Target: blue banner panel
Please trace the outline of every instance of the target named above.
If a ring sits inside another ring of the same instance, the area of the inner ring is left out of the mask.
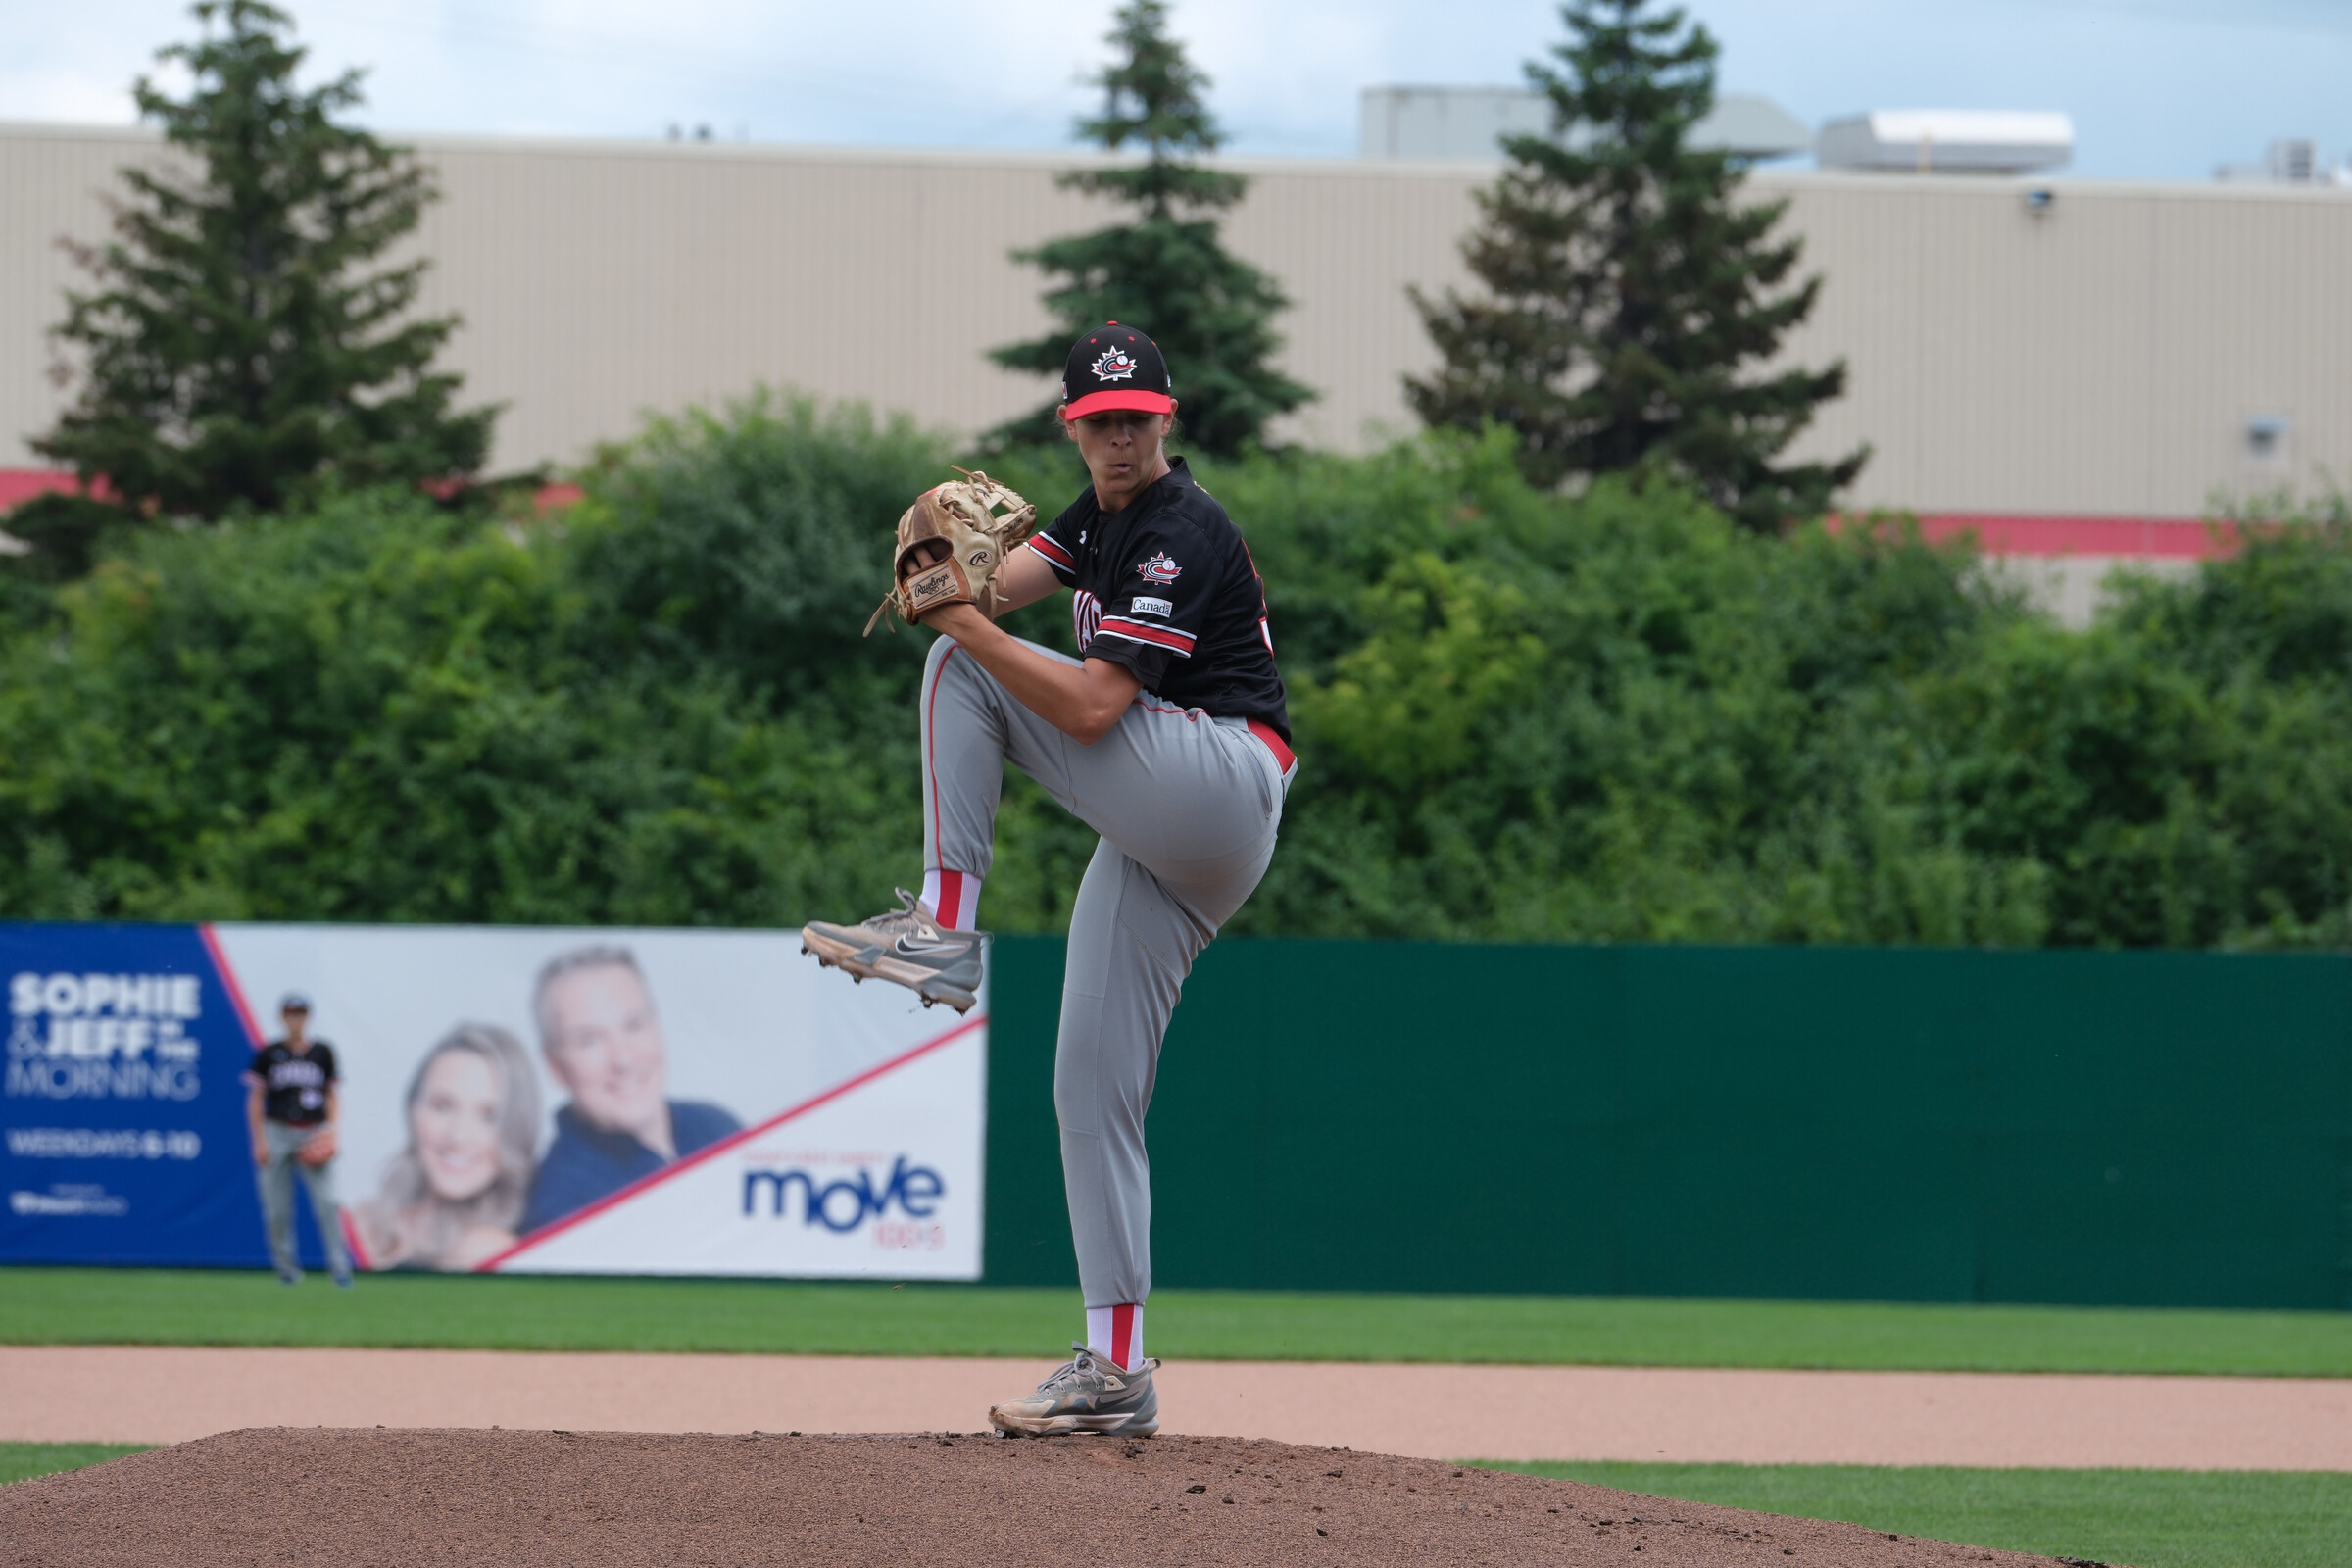
[[[0,1097],[0,1262],[267,1266],[241,1078],[256,1046],[248,1010],[201,926],[0,923],[0,972],[7,984],[8,1013],[4,1091]]]

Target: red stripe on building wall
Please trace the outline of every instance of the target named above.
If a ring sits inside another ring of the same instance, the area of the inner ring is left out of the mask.
[[[1930,542],[1942,543],[1973,535],[1981,552],[1988,556],[2059,559],[2073,557],[2166,559],[2215,559],[2234,552],[2237,534],[2232,527],[2193,518],[2110,515],[1970,513],[1930,513],[1917,514],[1920,531]],[[1833,514],[1828,523],[1833,532],[1857,520]]]
[[[2137,558],[2210,559],[2228,555],[2235,547],[2232,532],[2200,519],[2121,515],[1975,513],[1934,513],[1918,514],[1923,535],[1939,543],[1973,532],[1984,554],[2003,556],[2045,557],[2084,556]],[[43,494],[74,489],[72,474],[49,469],[0,469],[0,513]],[[575,484],[557,484],[544,487],[535,498],[539,511],[573,505],[583,494]],[[1074,569],[1074,559],[1042,534],[1027,541],[1035,551],[1063,569]]]
[[[75,492],[79,487],[74,475],[69,471],[25,468],[0,468],[0,514],[45,494]],[[546,484],[534,493],[534,509],[541,512],[568,508],[583,499],[585,491],[578,485],[565,482]],[[109,493],[101,479],[95,491],[102,498]]]
[[[1920,515],[1922,535],[1937,543],[1974,533],[1981,550],[1989,555],[2039,557],[2079,556],[2207,559],[2228,555],[2235,548],[2234,532],[2200,519],[2159,518],[2127,516],[1951,513]]]
[[[78,487],[73,474],[63,471],[39,469],[0,469],[0,511],[5,511],[45,494],[75,491]]]

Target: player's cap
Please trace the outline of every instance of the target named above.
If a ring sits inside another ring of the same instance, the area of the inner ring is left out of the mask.
[[[300,991],[288,991],[281,997],[280,1011],[301,1011],[308,1012],[312,1010],[312,1003],[307,994]]]
[[[1105,411],[1130,410],[1160,414],[1173,413],[1172,380],[1160,351],[1152,340],[1139,331],[1112,321],[1078,337],[1065,363],[1062,386],[1064,419],[1074,419]]]

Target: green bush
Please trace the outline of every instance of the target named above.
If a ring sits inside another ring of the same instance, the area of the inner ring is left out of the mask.
[[[2012,627],[1977,660],[1921,684],[1929,727],[1953,739],[1950,795],[1966,843],[2028,858],[2049,870],[2052,941],[2071,945],[2336,946],[2352,937],[2352,533],[2338,502],[2322,515],[2296,515],[2246,530],[2234,556],[2206,564],[2187,581],[2132,580],[2101,623],[2078,633],[2037,622]]]
[[[1245,530],[1265,577],[1302,761],[1273,870],[1234,926],[1247,932],[1481,939],[2303,946],[2344,942],[2352,923],[2352,530],[2342,516],[2287,519],[2183,582],[2134,582],[2094,627],[2066,630],[1899,520],[1760,538],[1677,490],[1603,484],[1573,498],[1528,488],[1506,440],[1435,435],[1360,459],[1298,453],[1200,469]],[[129,540],[70,588],[16,587],[25,609],[0,645],[0,909],[13,916],[782,924],[872,911],[919,869],[914,691],[927,634],[857,635],[880,591],[887,526],[913,492],[944,474],[949,448],[912,426],[765,394],[724,412],[658,422],[591,465],[586,502],[547,520],[458,515],[397,491],[343,496],[301,514]],[[1061,925],[1092,837],[1022,780],[1007,790],[986,917],[999,930]],[[1084,480],[1066,452],[1008,453],[999,473],[1055,512]],[[1014,629],[1067,649],[1066,601],[1022,611]]]
[[[1359,463],[1322,457],[1210,479],[1247,525],[1267,577],[1304,760],[1273,876],[1241,919],[1254,930],[1520,940],[2036,942],[2046,927],[2040,870],[2015,854],[1971,852],[1941,805],[1911,684],[1938,669],[1971,662],[2000,629],[2032,620],[2017,604],[1973,583],[1965,553],[1930,549],[1898,526],[1759,538],[1679,492],[1601,483],[1577,501],[1533,491],[1519,479],[1507,441],[1431,438]]]
[[[916,737],[908,710],[922,652],[918,638],[857,638],[873,572],[844,563],[943,461],[937,446],[906,428],[759,398],[716,420],[662,423],[598,466],[590,499],[553,525],[456,517],[396,491],[348,496],[302,514],[141,540],[55,598],[55,619],[9,641],[0,712],[0,832],[15,840],[0,871],[0,906],[16,916],[775,924],[870,903],[914,861]]]

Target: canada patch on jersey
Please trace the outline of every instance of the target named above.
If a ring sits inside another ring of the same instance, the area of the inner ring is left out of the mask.
[[[1158,552],[1136,567],[1139,575],[1149,582],[1160,585],[1172,584],[1181,575],[1181,568],[1175,561],[1164,552]]]

